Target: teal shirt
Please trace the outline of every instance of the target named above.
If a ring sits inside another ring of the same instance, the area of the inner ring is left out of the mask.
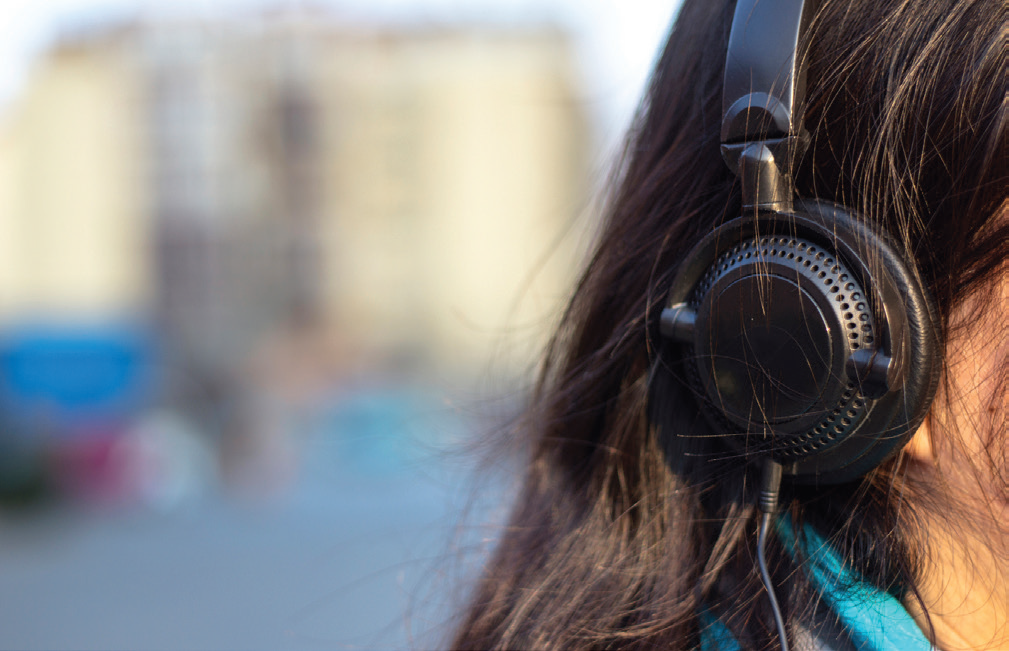
[[[933,651],[933,647],[898,599],[864,581],[843,563],[842,559],[812,527],[806,525],[803,531],[803,552],[812,561],[804,565],[807,575],[848,632],[854,645],[861,651]],[[702,629],[700,651],[738,651],[740,646],[723,623],[704,611],[700,615]],[[787,549],[795,549],[796,543],[788,516],[778,520],[776,528],[779,538]]]

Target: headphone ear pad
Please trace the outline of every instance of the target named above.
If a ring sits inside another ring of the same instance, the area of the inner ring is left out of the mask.
[[[871,228],[863,219],[856,219],[842,206],[830,202],[805,200],[796,201],[796,211],[809,216],[822,224],[835,224],[838,246],[846,238],[849,247],[855,248],[870,276],[873,292],[882,299],[881,309],[886,311],[890,326],[894,357],[900,360],[900,387],[877,400],[876,409],[893,412],[889,422],[878,428],[876,452],[863,459],[852,459],[838,476],[853,479],[869,471],[905,444],[910,439],[926,417],[936,392],[943,368],[943,352],[936,309],[916,267],[906,262],[888,237]]]

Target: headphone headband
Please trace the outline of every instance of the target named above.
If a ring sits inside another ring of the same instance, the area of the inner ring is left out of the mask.
[[[805,91],[805,62],[797,59],[798,47],[810,20],[812,3],[801,0],[739,0],[736,6],[728,44],[723,84],[721,142],[727,145],[800,135],[801,129],[801,108]]]
[[[805,88],[805,64],[797,57],[797,49],[808,25],[811,5],[803,0],[739,0],[736,6],[728,44],[723,84],[723,117],[720,136],[722,156],[728,167],[741,178],[743,207],[788,212],[792,207],[794,191],[789,171],[791,158],[805,149],[809,137],[801,127],[801,114]]]

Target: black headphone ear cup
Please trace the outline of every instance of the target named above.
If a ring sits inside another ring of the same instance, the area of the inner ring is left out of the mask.
[[[754,218],[735,219],[706,236],[686,258],[677,275],[662,320],[662,333],[676,344],[684,375],[709,423],[734,451],[747,457],[772,456],[796,479],[827,483],[849,481],[875,467],[908,439],[927,412],[941,367],[938,340],[929,301],[919,281],[889,243],[837,205],[806,200],[787,213],[763,211]]]

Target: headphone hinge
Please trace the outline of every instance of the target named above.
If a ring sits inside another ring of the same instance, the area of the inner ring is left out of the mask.
[[[739,176],[742,184],[742,204],[744,209],[752,209],[788,212],[792,210],[793,204],[794,189],[789,171],[790,161],[804,149],[808,139],[803,131],[802,135],[721,145],[722,157],[730,169]]]

